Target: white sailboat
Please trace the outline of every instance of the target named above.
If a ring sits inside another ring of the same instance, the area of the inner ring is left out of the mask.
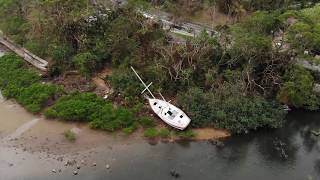
[[[152,82],[148,85],[146,85],[139,75],[135,70],[132,66],[131,68],[135,74],[141,82],[145,87],[141,94],[142,94],[147,91],[151,96],[152,97],[146,96],[149,102],[151,108],[154,112],[160,118],[166,123],[171,126],[180,130],[184,130],[189,124],[191,120],[182,110],[168,102],[167,102],[161,94],[160,92],[160,96],[162,97],[162,100],[156,98],[150,90],[149,88],[152,84]]]

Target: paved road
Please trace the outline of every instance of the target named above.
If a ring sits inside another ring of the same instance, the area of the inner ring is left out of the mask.
[[[171,20],[170,18],[172,15],[168,13],[164,12],[158,12],[157,14],[148,12],[141,10],[136,10],[139,12],[146,18],[149,19],[159,22],[162,24],[163,29],[168,30],[174,34],[178,34],[184,36],[195,37],[199,35],[204,31],[206,31],[210,36],[214,36],[218,34],[218,32],[209,27],[204,25],[187,22],[182,22],[178,24],[172,21]],[[127,0],[110,0],[111,4],[112,2],[114,7],[124,6],[127,2]],[[92,5],[96,5],[98,4],[96,0],[91,0]]]

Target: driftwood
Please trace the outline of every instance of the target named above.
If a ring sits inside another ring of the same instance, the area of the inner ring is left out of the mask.
[[[320,131],[318,131],[312,130],[311,133],[316,136],[320,136]]]
[[[21,57],[26,61],[37,68],[38,69],[42,71],[47,71],[48,62],[31,53],[31,52],[23,48],[16,45],[10,40],[6,37],[0,36],[0,43],[7,47],[9,49],[14,52],[19,56]]]

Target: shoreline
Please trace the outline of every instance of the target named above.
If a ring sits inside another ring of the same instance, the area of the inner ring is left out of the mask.
[[[41,111],[39,114],[33,114],[29,112],[21,105],[13,99],[5,99],[2,95],[0,90],[0,106],[8,106],[11,116],[14,115],[13,121],[8,122],[2,122],[2,128],[0,128],[0,140],[3,141],[1,131],[16,131],[21,130],[18,128],[24,128],[30,126],[25,132],[21,132],[14,136],[30,135],[30,138],[23,138],[23,140],[18,142],[23,144],[27,142],[34,144],[37,148],[41,144],[48,144],[46,141],[40,138],[43,134],[50,135],[49,139],[52,139],[55,143],[51,146],[55,146],[62,142],[62,144],[72,144],[63,137],[63,133],[68,130],[72,130],[76,132],[77,140],[74,145],[78,143],[85,144],[89,146],[97,146],[98,140],[107,139],[111,141],[110,139],[116,137],[121,139],[120,142],[124,143],[140,141],[161,141],[176,142],[182,139],[185,139],[195,141],[218,140],[232,136],[228,131],[219,129],[209,128],[202,128],[190,129],[195,133],[195,137],[181,138],[174,134],[179,131],[169,129],[171,134],[168,138],[162,138],[158,137],[154,138],[150,138],[144,137],[144,128],[140,127],[134,133],[127,135],[120,130],[112,133],[102,130],[89,128],[88,123],[71,122],[54,119],[46,119]],[[166,126],[159,118],[155,122],[155,128],[158,129],[166,127]],[[90,141],[96,143],[90,144],[89,142],[83,141],[81,135],[82,133],[89,137]],[[7,51],[0,46],[0,55],[5,55]],[[32,125],[26,124],[30,121],[37,121]],[[111,69],[106,69],[103,73],[110,73]],[[112,143],[118,142],[119,139],[112,141]],[[39,151],[43,151],[43,148],[38,148]],[[106,85],[102,88],[105,92]],[[9,112],[1,112],[5,114]],[[10,111],[17,111],[18,113]],[[34,138],[37,138],[36,142]],[[19,117],[24,116],[26,117]]]
[[[165,141],[174,143],[182,139],[174,136],[170,138],[158,138],[152,139],[144,137],[143,128],[139,128],[136,132],[126,136],[123,132],[119,131],[112,133],[100,130],[91,129],[86,123],[72,122],[68,122],[60,120],[53,120],[47,119],[42,115],[33,115],[25,110],[21,105],[12,100],[5,100],[0,102],[0,113],[2,113],[4,117],[13,116],[11,121],[6,121],[5,118],[1,118],[0,139],[5,144],[16,144],[15,148],[26,149],[30,150],[32,152],[47,152],[51,154],[58,154],[67,152],[63,149],[78,151],[78,150],[87,149],[91,147],[99,147],[100,142],[107,142],[108,145],[121,144],[136,143],[152,141],[155,142]],[[227,131],[210,128],[201,128],[199,129],[191,129],[195,132],[196,136],[192,138],[188,138],[187,140],[196,141],[217,140],[229,137],[230,135]],[[76,142],[69,142],[64,136],[64,132],[67,130],[72,130],[76,135]],[[21,145],[26,143],[28,147]],[[14,138],[10,138],[11,135]]]

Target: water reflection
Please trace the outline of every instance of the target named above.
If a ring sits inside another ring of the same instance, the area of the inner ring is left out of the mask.
[[[254,137],[252,136],[248,136],[244,137],[237,137],[231,138],[225,141],[225,146],[222,148],[217,148],[218,158],[221,158],[229,163],[239,162],[244,159],[246,159],[247,153],[248,155],[249,146],[252,142],[254,139]]]
[[[314,168],[316,172],[320,175],[320,159],[317,159],[314,163]]]
[[[170,172],[174,170],[181,174],[181,179],[188,180],[192,180],[196,179],[207,180],[217,179],[230,180],[236,179],[239,180],[256,179],[265,180],[273,179],[277,180],[290,179],[308,179],[308,177],[315,179],[319,179],[320,175],[320,152],[319,137],[312,135],[309,131],[320,128],[319,113],[297,111],[289,114],[287,123],[283,128],[274,130],[266,129],[255,132],[242,136],[234,136],[225,140],[223,146],[218,146],[213,142],[178,141],[177,143],[156,141],[133,143],[126,145],[113,146],[112,150],[107,150],[103,149],[93,156],[97,161],[98,166],[94,169],[90,166],[81,168],[79,176],[72,176],[72,171],[64,173],[58,176],[53,176],[43,175],[43,170],[32,178],[29,177],[25,178],[29,180],[46,179],[75,179],[79,180],[94,179],[116,179],[114,180],[131,179],[135,180],[147,179],[157,180],[172,179]],[[110,163],[112,171],[106,173],[105,162]],[[281,155],[283,150],[287,156]],[[0,165],[0,180],[1,178],[1,169]],[[22,172],[18,168],[16,172]],[[37,161],[32,159],[32,163]],[[42,166],[33,169],[42,168]]]
[[[313,129],[309,127],[308,126],[305,130],[301,131],[300,135],[303,141],[302,144],[303,142],[303,146],[305,150],[305,151],[309,153],[312,152],[317,145],[318,139],[318,137],[314,136],[311,132]]]

